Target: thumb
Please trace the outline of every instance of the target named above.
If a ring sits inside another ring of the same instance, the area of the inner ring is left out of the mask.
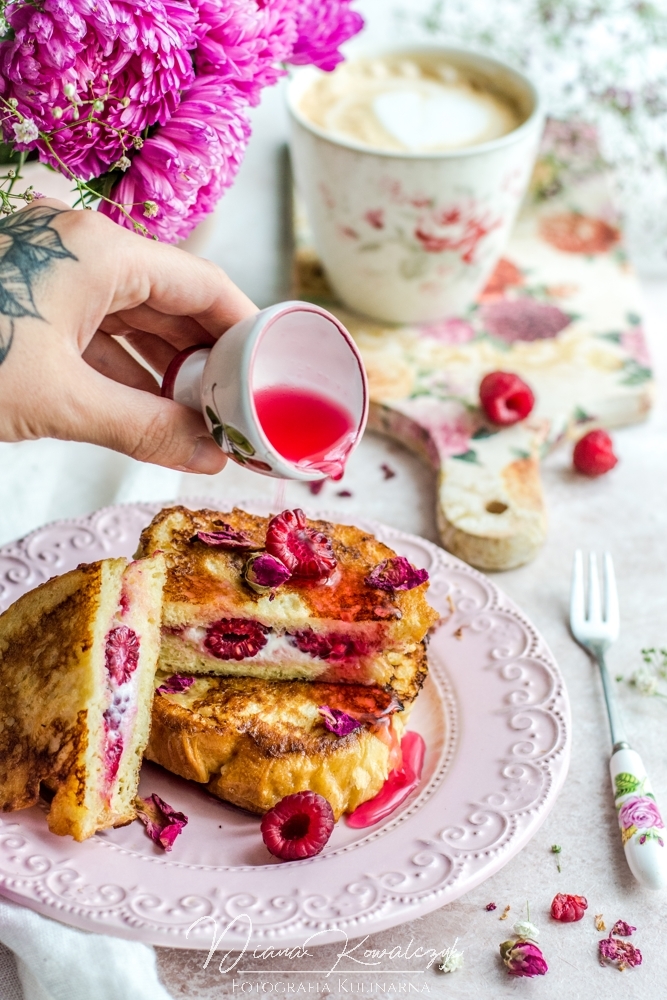
[[[68,419],[57,427],[53,436],[97,444],[128,455],[138,460],[186,472],[212,474],[219,472],[226,464],[226,456],[212,439],[200,413],[173,401],[108,379],[83,362],[79,365],[69,387]]]

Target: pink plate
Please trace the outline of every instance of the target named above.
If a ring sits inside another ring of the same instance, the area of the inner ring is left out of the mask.
[[[487,578],[433,544],[383,525],[359,519],[358,523],[431,574],[430,600],[443,616],[429,646],[430,673],[409,725],[423,734],[427,749],[422,785],[396,813],[378,827],[356,831],[339,821],[323,854],[307,861],[280,863],[271,858],[261,841],[258,819],[209,796],[195,786],[147,763],[142,769],[141,794],[156,792],[191,819],[169,855],[148,840],[139,822],[100,834],[82,844],[50,834],[39,806],[0,818],[0,885],[2,894],[65,923],[163,946],[209,949],[213,920],[203,920],[187,933],[197,918],[214,918],[219,935],[226,926],[225,947],[298,945],[315,933],[317,944],[377,931],[411,920],[456,899],[500,869],[530,840],[551,809],[566,775],[571,739],[569,706],[561,674],[542,637],[511,601]],[[0,611],[35,585],[84,561],[133,553],[140,531],[161,505],[137,504],[106,508],[86,518],[52,524],[0,550]],[[248,510],[266,515],[270,505],[238,501]]]

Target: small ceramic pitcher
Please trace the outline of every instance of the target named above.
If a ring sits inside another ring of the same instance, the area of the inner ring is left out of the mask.
[[[271,388],[314,393],[342,408],[350,415],[351,432],[329,458],[341,468],[362,437],[368,414],[368,386],[361,357],[349,333],[336,317],[315,305],[297,300],[268,307],[228,329],[213,346],[192,347],[178,354],[169,365],[163,380],[162,395],[202,412],[212,436],[223,451],[236,462],[264,475],[280,478],[307,481],[319,480],[331,475],[332,463],[322,462],[323,468],[315,468],[306,461],[293,461],[280,454],[268,439],[257,412],[255,397],[262,390]]]

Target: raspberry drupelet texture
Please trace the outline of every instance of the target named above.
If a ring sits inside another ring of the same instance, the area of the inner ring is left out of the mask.
[[[264,815],[261,822],[261,831],[263,840],[270,853],[282,860],[297,860],[313,857],[321,852],[331,836],[335,823],[332,807],[325,797],[311,791],[303,791],[286,796]]]
[[[325,535],[308,526],[303,509],[286,510],[272,518],[267,528],[266,543],[267,552],[283,563],[295,578],[318,580],[327,579],[336,567],[336,560],[330,539]]]
[[[479,391],[480,403],[489,420],[498,425],[508,426],[526,418],[531,412],[534,406],[535,400],[532,390],[518,375],[509,372],[498,371],[487,374],[482,380]]]

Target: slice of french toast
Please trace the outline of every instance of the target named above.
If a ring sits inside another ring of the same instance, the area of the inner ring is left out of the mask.
[[[0,616],[0,808],[6,812],[35,805],[41,789],[52,795],[48,817],[49,830],[82,841],[99,830],[129,822],[137,815],[134,806],[141,762],[148,738],[160,636],[161,599],[165,576],[164,557],[158,555],[129,563],[124,558],[108,559],[85,565],[48,581],[20,598]]]
[[[265,813],[286,795],[309,789],[327,798],[336,818],[377,795],[392,768],[400,765],[400,741],[408,714],[390,693],[376,687],[296,681],[268,681],[250,678],[212,676],[176,677],[190,686],[180,692],[160,690],[168,675],[158,674],[150,737],[145,756],[181,777],[205,784],[211,794],[254,813]],[[345,736],[328,730],[321,709],[346,713],[360,724]]]
[[[301,511],[285,512],[275,518],[261,517],[236,509],[228,513],[175,507],[162,510],[141,535],[138,556],[158,550],[164,553],[168,565],[164,599],[160,669],[173,672],[250,676],[266,679],[298,679],[373,685],[390,689],[405,704],[419,692],[427,669],[423,640],[439,617],[426,601],[426,574],[416,570],[368,532],[353,526],[307,520]],[[298,568],[283,582],[259,590],[249,582],[249,567],[258,554],[266,556],[274,523],[287,515],[300,517],[301,533],[325,554],[326,573],[318,578],[299,576]],[[410,587],[396,578],[396,588],[386,584],[381,574],[389,567],[412,572]]]

